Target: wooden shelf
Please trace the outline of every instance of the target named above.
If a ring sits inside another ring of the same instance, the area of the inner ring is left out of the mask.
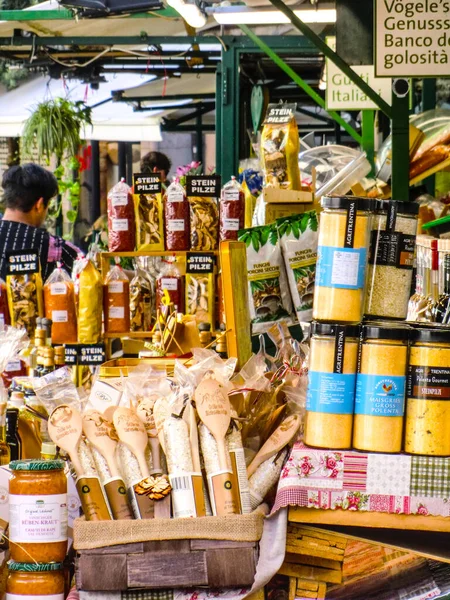
[[[411,530],[441,532],[450,532],[450,517],[394,514],[364,511],[334,510],[326,510],[307,508],[291,507],[289,510],[289,521],[307,524],[330,525],[374,528]]]
[[[198,254],[210,254],[219,255],[219,251],[200,251],[189,250],[185,251],[146,251],[124,252],[103,252],[102,257],[107,259],[110,258],[120,257],[124,258],[147,257],[156,256],[154,257],[163,256],[185,256],[189,253]]]
[[[128,332],[124,333],[104,333],[104,339],[120,339],[124,338],[137,339],[150,339],[152,336],[152,332]]]

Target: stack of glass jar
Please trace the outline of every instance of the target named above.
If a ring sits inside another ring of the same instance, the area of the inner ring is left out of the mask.
[[[412,329],[403,323],[407,316],[413,274],[418,208],[416,204],[349,197],[323,198],[323,211],[320,216],[318,259],[311,340],[310,378],[308,390],[305,443],[315,447],[339,449],[353,448],[368,451],[396,453],[402,451],[404,430],[404,415],[408,368],[408,351]],[[436,298],[438,294],[437,263],[430,260],[430,281],[436,282]],[[450,260],[449,256],[449,298],[450,294]],[[373,321],[362,323],[364,317]]]

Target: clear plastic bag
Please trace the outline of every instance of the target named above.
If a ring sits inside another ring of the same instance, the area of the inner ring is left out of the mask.
[[[115,252],[134,251],[136,234],[134,204],[131,188],[122,180],[109,191],[107,199],[108,207],[108,228],[109,252]]]
[[[52,343],[56,344],[77,343],[77,319],[74,284],[66,271],[59,265],[48,278],[43,287],[44,295],[45,317],[52,321]]]
[[[105,331],[108,333],[127,333],[130,329],[130,284],[127,276],[121,267],[117,264],[110,269],[106,277],[104,287],[104,302],[105,324]]]

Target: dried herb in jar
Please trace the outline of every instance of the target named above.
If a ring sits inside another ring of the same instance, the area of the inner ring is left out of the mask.
[[[166,250],[173,251],[184,251],[189,249],[190,239],[190,208],[184,187],[176,180],[167,188],[164,207],[165,213],[165,240]]]
[[[150,174],[138,174],[133,177],[133,188],[136,222],[136,246],[137,250],[159,251],[164,249],[163,209],[162,196],[162,185],[160,173],[152,173]]]
[[[219,176],[188,176],[186,179],[187,196],[190,204],[190,222],[191,250],[198,251],[205,251],[216,250],[218,246],[219,232],[219,212],[218,199],[220,196],[221,181]]]
[[[237,240],[239,230],[245,226],[245,195],[235,177],[232,177],[230,181],[226,184],[222,190],[220,204],[220,241],[227,240]]]

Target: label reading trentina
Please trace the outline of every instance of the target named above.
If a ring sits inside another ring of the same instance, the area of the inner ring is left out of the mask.
[[[7,275],[24,274],[31,274],[39,272],[39,259],[38,252],[34,250],[26,250],[22,251],[6,252],[7,262]]]
[[[219,198],[221,191],[221,176],[186,176],[186,187],[187,197],[206,197]]]
[[[438,400],[450,400],[450,368],[438,367],[429,367],[410,365],[408,370],[407,385],[407,397],[415,399]]]

